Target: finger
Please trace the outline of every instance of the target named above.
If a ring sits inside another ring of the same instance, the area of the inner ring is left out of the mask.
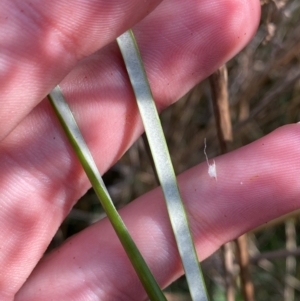
[[[157,6],[160,0],[148,1],[127,0],[117,1],[84,1],[78,0],[70,2],[66,1],[19,1],[3,0],[1,4],[0,17],[2,21],[0,38],[1,78],[0,84],[1,96],[0,125],[0,141],[44,98],[55,85],[59,83],[74,66],[78,60],[90,54],[113,40],[123,32],[132,26]]]
[[[5,273],[1,280],[2,286],[0,290],[4,296],[12,296],[27,277],[45,249],[60,224],[76,200],[89,188],[89,184],[65,138],[48,103],[44,102],[35,109],[2,143],[0,151],[0,180],[0,195],[2,209],[0,213],[1,229],[0,240],[5,241],[10,238],[2,252],[1,268]],[[254,32],[257,25],[253,20],[259,20],[259,2],[234,1],[192,1],[186,2],[170,0],[164,2],[159,8],[169,13],[167,18],[157,10],[135,28],[152,87],[160,107],[165,106],[184,93],[215,68],[244,46]],[[63,82],[62,87],[101,172],[103,172],[117,160],[138,136],[142,130],[131,88],[118,50],[115,44],[111,44],[79,64]],[[166,39],[160,38],[154,45],[152,29],[154,21],[161,24],[156,28],[158,36],[164,28]],[[218,27],[206,25],[215,22],[227,24],[227,35]],[[208,39],[186,38],[192,29]],[[172,26],[181,14],[188,15],[188,21]],[[160,86],[162,82],[166,83],[166,89],[162,92],[154,87]],[[151,64],[152,59],[163,72],[159,73]],[[205,18],[211,6],[215,9],[210,14],[210,19]],[[173,56],[174,65],[170,64],[168,54]],[[211,44],[222,51],[212,51]],[[247,28],[248,36],[242,35]],[[21,269],[16,276],[15,269]],[[27,236],[24,242],[24,230]],[[230,9],[225,15],[228,5]],[[176,70],[182,70],[182,75]],[[27,204],[23,210],[22,204]]]
[[[185,202],[199,257],[203,260],[226,242],[255,227],[300,207],[299,195],[300,187],[297,175],[300,167],[299,158],[300,138],[299,140],[300,124],[284,127],[249,145],[229,154],[215,159],[218,175],[218,181],[209,177],[206,162],[180,175],[179,180],[180,189]],[[63,245],[42,260],[16,298],[17,301],[52,300],[144,300],[145,293],[109,222],[105,219],[70,239]],[[156,189],[140,198],[121,210],[121,215],[157,279],[163,287],[183,273],[160,189]]]

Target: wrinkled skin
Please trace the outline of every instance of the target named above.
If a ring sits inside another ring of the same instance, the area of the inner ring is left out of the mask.
[[[102,220],[69,240],[50,254],[43,257],[44,252],[59,226],[78,198],[84,194],[90,186],[45,97],[58,82],[72,108],[102,174],[118,160],[142,132],[142,126],[120,54],[114,41],[116,37],[130,27],[134,28],[154,96],[160,109],[168,106],[237,53],[251,40],[259,23],[260,9],[259,0],[166,0],[162,3],[158,0],[117,0],[113,1],[93,0],[57,1],[2,0],[0,6],[1,30],[0,34],[1,98],[0,123],[0,270],[0,301],[69,300],[144,300],[146,295],[108,221]],[[194,167],[177,177],[190,220],[199,258],[204,259],[224,243],[257,226],[300,207],[298,172],[300,163],[298,159],[300,124],[284,126],[263,138],[232,153],[216,158],[218,182],[208,177],[206,163]],[[139,198],[124,208],[120,212],[141,251],[161,286],[167,285],[183,273],[160,190],[156,189]]]

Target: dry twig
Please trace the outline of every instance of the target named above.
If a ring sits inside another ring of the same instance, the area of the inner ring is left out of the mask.
[[[232,129],[230,113],[229,109],[228,92],[227,88],[228,84],[228,79],[226,66],[224,65],[217,70],[210,78],[210,83],[212,94],[212,98],[215,116],[218,138],[221,150],[222,153],[226,153],[228,149],[228,142],[232,142]],[[243,295],[245,301],[254,301],[254,287],[250,277],[249,266],[249,256],[247,244],[247,234],[244,234],[236,240],[237,250],[237,254],[240,266],[240,273]],[[227,243],[224,248],[225,266],[227,274],[227,300],[234,300],[234,280],[232,274],[232,263],[228,262],[228,256],[232,256],[233,252],[231,244]]]

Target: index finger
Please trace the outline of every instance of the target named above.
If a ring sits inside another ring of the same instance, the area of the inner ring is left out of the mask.
[[[0,83],[1,99],[0,122],[0,141],[44,98],[55,85],[59,83],[79,60],[97,50],[113,40],[124,31],[131,27],[145,16],[159,4],[161,0],[143,1],[142,6],[140,1],[136,0],[99,1],[87,0],[66,1],[32,1],[2,0],[0,7],[1,32],[0,37]]]

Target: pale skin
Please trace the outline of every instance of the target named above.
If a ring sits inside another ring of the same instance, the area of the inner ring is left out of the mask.
[[[0,301],[69,300],[146,300],[145,293],[108,221],[103,220],[70,239],[62,246],[44,258],[43,253],[61,223],[79,197],[83,195],[90,186],[45,97],[54,86],[59,83],[73,111],[102,174],[124,153],[143,131],[128,79],[116,43],[110,44],[120,34],[130,27],[134,28],[154,96],[160,109],[168,106],[237,53],[251,40],[259,23],[260,9],[259,0],[165,0],[154,12],[147,16],[161,1],[118,0],[114,1],[97,0],[60,1],[34,1],[2,0],[0,6],[1,31],[0,36],[1,97],[0,128]],[[244,148],[215,159],[218,175],[218,182],[208,176],[206,161],[177,177],[190,220],[199,258],[203,260],[223,244],[245,232],[299,207],[300,185],[298,179],[299,164],[300,125],[295,124],[283,127]],[[120,211],[123,218],[160,285],[164,287],[182,274],[182,270],[160,190],[156,189],[136,200]]]

